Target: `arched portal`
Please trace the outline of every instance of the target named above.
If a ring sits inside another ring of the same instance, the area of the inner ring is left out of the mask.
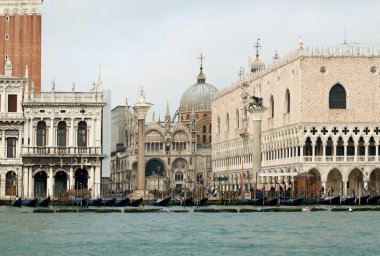
[[[327,195],[330,196],[341,195],[342,193],[342,176],[339,170],[337,169],[332,169],[329,173],[327,177],[327,185],[326,183],[327,189]]]
[[[155,175],[164,176],[165,170],[164,166],[162,162],[156,159],[152,159],[151,161],[150,159],[146,165],[145,170],[145,175],[146,177],[151,176],[155,174]]]
[[[351,171],[348,178],[347,187],[347,195],[350,196],[355,196],[360,195],[364,187],[364,183],[362,173],[359,169],[355,169]]]
[[[77,169],[75,173],[75,189],[87,189],[88,187],[88,173],[86,169]]]
[[[6,175],[6,181],[5,186],[6,184],[5,191],[5,195],[8,196],[15,196],[17,192],[16,189],[17,181],[17,177],[15,172],[13,171],[8,171]]]
[[[34,177],[34,195],[37,197],[46,197],[47,185],[47,175],[44,171],[40,171],[36,173]]]
[[[368,186],[368,190],[371,195],[379,195],[380,193],[380,169],[374,169],[370,175],[369,183]]]
[[[54,197],[55,195],[55,197],[63,195],[63,193],[67,191],[67,174],[63,171],[58,171],[55,176]]]

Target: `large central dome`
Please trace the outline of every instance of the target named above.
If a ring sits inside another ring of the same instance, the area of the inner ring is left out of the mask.
[[[197,78],[197,83],[189,87],[183,94],[181,98],[180,105],[180,113],[189,112],[193,112],[191,111],[198,112],[211,111],[211,103],[210,105],[212,95],[218,92],[217,88],[214,86],[205,82],[206,78],[203,72],[203,69],[201,65],[200,73]]]

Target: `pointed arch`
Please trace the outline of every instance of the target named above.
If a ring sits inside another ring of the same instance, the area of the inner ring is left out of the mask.
[[[271,114],[271,118],[274,118],[274,99],[273,95],[271,95],[270,100]]]
[[[329,98],[329,108],[332,109],[346,109],[346,91],[344,87],[340,84],[336,84],[330,89]]]
[[[240,125],[239,115],[239,111],[240,110],[236,109],[236,118],[235,116],[236,124],[236,129],[239,129]]]
[[[290,93],[289,89],[286,90],[285,99],[285,113],[290,113]]]

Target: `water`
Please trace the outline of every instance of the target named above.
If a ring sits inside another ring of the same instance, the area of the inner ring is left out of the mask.
[[[274,213],[175,213],[171,212],[149,213],[76,213],[32,214],[30,208],[15,208],[0,206],[0,255],[259,255],[380,255],[379,238],[380,231],[379,212],[316,212]]]

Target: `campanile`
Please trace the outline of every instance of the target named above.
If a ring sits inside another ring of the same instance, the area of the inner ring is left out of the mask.
[[[34,81],[35,92],[41,92],[41,28],[42,0],[0,0],[0,74],[4,74],[4,67],[7,60],[11,61],[13,68],[13,76],[18,77],[25,77],[26,64],[28,67],[28,81]],[[31,83],[29,82],[29,91],[30,89]]]

